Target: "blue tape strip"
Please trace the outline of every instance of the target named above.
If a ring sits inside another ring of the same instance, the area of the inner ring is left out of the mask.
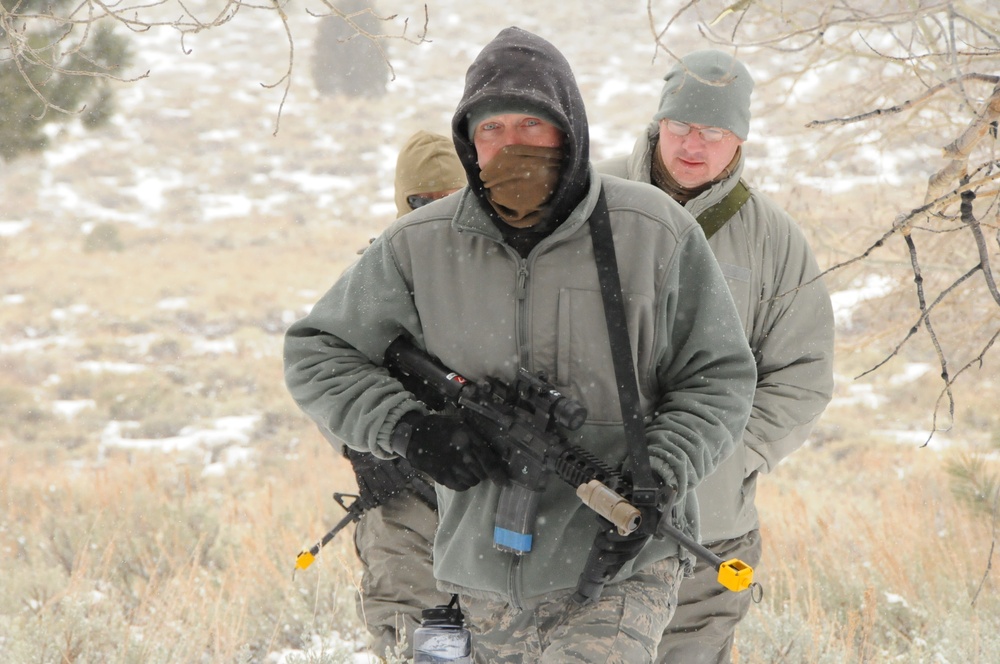
[[[515,551],[527,553],[531,550],[533,536],[530,534],[526,534],[508,530],[497,526],[494,532],[494,543],[499,546],[502,546]]]

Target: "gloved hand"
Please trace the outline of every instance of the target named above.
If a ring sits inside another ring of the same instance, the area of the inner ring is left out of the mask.
[[[370,508],[384,504],[405,490],[415,474],[414,470],[406,460],[401,458],[381,459],[369,453],[357,451],[345,446],[344,453],[352,465],[356,477],[360,500]]]
[[[422,415],[408,412],[397,426],[413,426],[405,450],[405,457],[413,467],[426,473],[440,484],[457,491],[464,491],[478,484],[483,480],[488,479],[503,485],[507,480],[502,460],[497,453],[458,417],[436,414]]]
[[[608,578],[616,574],[624,564],[635,558],[650,539],[650,535],[631,534],[623,536],[619,534],[616,527],[609,521],[602,517],[597,517],[601,527],[594,541],[594,548],[600,551],[601,561],[606,565],[609,572]]]
[[[637,556],[650,537],[646,535],[636,535],[622,536],[618,534],[617,529],[611,522],[602,517],[598,517],[600,528],[590,552],[584,569],[580,576],[574,598],[577,603],[584,605],[594,603],[600,598],[604,585],[608,582],[619,572],[623,565]]]

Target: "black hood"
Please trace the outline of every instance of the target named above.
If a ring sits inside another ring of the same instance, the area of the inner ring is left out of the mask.
[[[519,102],[544,109],[566,134],[565,155],[559,184],[550,204],[554,219],[547,220],[561,223],[585,196],[589,183],[589,129],[582,97],[568,61],[551,43],[518,27],[509,27],[500,32],[480,53],[467,72],[464,93],[452,121],[453,137],[458,155],[468,175],[470,188],[492,214],[492,208],[487,201],[473,142],[469,137],[468,113],[479,104],[500,102],[516,106]]]

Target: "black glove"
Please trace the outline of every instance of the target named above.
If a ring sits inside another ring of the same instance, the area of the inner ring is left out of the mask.
[[[413,468],[424,472],[440,484],[457,491],[464,491],[489,478],[500,485],[507,481],[502,460],[478,435],[459,418],[437,414],[424,415],[414,412],[405,414],[393,435],[394,442],[408,437],[403,443],[393,442],[394,449],[402,452]]]
[[[361,502],[368,509],[384,504],[405,490],[415,474],[409,463],[400,458],[385,460],[368,453],[357,451],[345,446],[344,453],[352,465],[355,474]]]
[[[602,517],[598,517],[600,528],[589,554],[585,567],[580,576],[574,598],[576,602],[582,605],[591,604],[600,598],[605,584],[611,580],[627,562],[635,558],[649,539],[649,535],[636,535],[620,536],[614,524]]]
[[[614,525],[604,517],[598,517],[601,528],[595,538],[594,549],[600,551],[600,559],[607,569],[607,578],[614,576],[621,568],[625,564],[636,557],[651,537],[650,535],[642,534],[620,535]]]

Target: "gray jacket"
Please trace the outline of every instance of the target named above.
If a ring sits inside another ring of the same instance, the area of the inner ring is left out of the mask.
[[[775,203],[750,186],[751,196],[734,217],[708,240],[725,276],[756,360],[758,380],[752,411],[740,447],[696,488],[701,512],[701,533],[705,542],[733,539],[759,527],[755,499],[757,475],[768,472],[802,444],[832,397],[834,326],[831,300],[822,280],[814,280],[820,272],[813,254],[797,223]],[[653,122],[636,143],[631,155],[602,162],[596,166],[602,172],[640,182],[650,183],[651,147],[659,126]],[[686,204],[686,209],[695,217],[724,198],[739,181],[745,164],[742,158],[732,174]]]
[[[451,368],[476,381],[491,375],[510,382],[521,365],[533,372],[545,372],[558,389],[588,407],[588,421],[569,438],[619,468],[627,453],[588,221],[603,181],[612,220],[653,472],[678,491],[680,509],[675,524],[697,537],[699,510],[690,490],[731,453],[749,415],[756,378],[753,359],[720,269],[695,221],[666,195],[654,188],[596,174],[591,168],[585,196],[564,221],[523,259],[505,243],[486,210],[468,189],[406,215],[383,233],[304,318],[288,329],[285,346],[285,380],[294,398],[321,428],[361,450],[388,457],[390,434],[403,413],[426,408],[380,367],[387,345],[404,332]],[[496,550],[491,543],[499,488],[488,481],[461,493],[438,487],[440,522],[434,549],[435,574],[442,588],[499,598],[518,606],[521,599],[575,586],[597,531],[596,515],[582,505],[571,488],[553,478],[540,502],[533,552],[521,557]],[[680,554],[675,542],[654,539],[616,578],[621,579],[656,560]]]

